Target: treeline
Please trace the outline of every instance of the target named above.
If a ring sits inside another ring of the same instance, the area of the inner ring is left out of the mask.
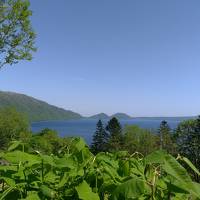
[[[93,142],[91,146],[92,153],[96,153],[104,151],[113,152],[121,150],[125,150],[130,153],[139,152],[145,156],[146,155],[154,151],[159,149],[163,149],[172,154],[176,154],[177,152],[176,144],[175,139],[175,129],[173,132],[166,121],[162,121],[159,128],[156,133],[150,130],[141,128],[135,125],[126,125],[123,129],[117,118],[114,117],[109,121],[105,127],[101,120],[99,120],[96,126],[96,131],[93,136]]]
[[[176,157],[180,155],[186,157],[200,170],[200,116],[196,119],[188,120],[179,123],[176,129],[171,129],[167,122],[168,121],[162,121],[157,131],[151,131],[147,129],[144,129],[134,125],[127,125],[123,129],[120,123],[116,118],[112,118],[105,127],[101,120],[99,120],[96,127],[96,131],[93,136],[93,141],[91,147],[91,151],[95,154],[103,151],[108,152],[115,152],[121,150],[127,151],[131,154],[138,152],[145,156],[152,152],[160,149],[165,151],[175,156]],[[191,172],[194,179],[199,182],[200,178],[196,173]]]

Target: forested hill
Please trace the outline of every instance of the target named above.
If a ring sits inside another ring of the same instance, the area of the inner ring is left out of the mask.
[[[10,92],[4,92],[0,91],[0,107],[14,107],[19,111],[25,113],[28,117],[30,121],[34,121],[53,120],[62,120],[75,119],[79,119],[83,117],[80,114],[67,110],[51,105],[45,102],[26,95]]]
[[[108,120],[114,117],[118,119],[119,120],[123,120],[134,119],[132,117],[124,113],[117,113],[110,116],[104,113],[101,113],[94,115],[88,118],[93,119],[95,119]]]

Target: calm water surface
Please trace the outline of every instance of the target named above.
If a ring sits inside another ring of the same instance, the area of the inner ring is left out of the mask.
[[[45,128],[49,128],[57,131],[61,137],[68,136],[80,136],[84,138],[88,144],[91,144],[92,138],[92,136],[95,131],[97,120],[91,119],[80,119],[82,120],[78,120],[58,121],[50,121],[36,122],[32,123],[32,131],[34,132],[38,132]],[[141,127],[142,128],[151,129],[153,130],[158,129],[159,125],[162,120],[160,119],[132,119],[130,120],[120,120],[120,122],[122,126],[129,125],[137,125]],[[171,120],[167,120],[171,128],[176,128],[180,120]],[[104,121],[105,125],[107,121]]]

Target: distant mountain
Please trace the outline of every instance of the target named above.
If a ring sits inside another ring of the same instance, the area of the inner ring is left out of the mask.
[[[132,119],[132,117],[124,113],[117,113],[113,115],[112,114],[111,118],[114,117],[120,120],[122,119],[125,120]]]
[[[104,113],[102,113],[94,115],[88,118],[93,119],[95,119],[100,120],[98,119],[105,120],[109,119],[109,116],[108,115]]]
[[[110,116],[104,113],[101,113],[99,114],[94,115],[88,118],[92,119],[96,119],[107,120],[112,118],[115,117],[120,120],[125,119],[123,120],[132,119],[132,117],[124,113],[117,113]]]
[[[0,91],[0,107],[14,107],[19,111],[25,113],[28,117],[30,121],[34,121],[53,120],[60,120],[79,119],[83,117],[80,114],[51,105],[45,102],[26,95],[12,92],[4,92]]]

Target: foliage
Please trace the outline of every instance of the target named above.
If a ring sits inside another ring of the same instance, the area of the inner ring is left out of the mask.
[[[57,132],[53,130],[46,128],[47,129],[43,129],[40,133],[36,134],[33,134],[29,142],[29,146],[34,150],[37,150],[41,152],[41,153],[48,154],[52,154],[56,155],[60,153],[60,150],[68,144],[68,140],[70,139],[65,138],[61,138],[59,137]]]
[[[45,155],[39,152],[35,153],[28,153],[17,149],[22,144],[18,141],[13,143],[9,150],[0,154],[1,159],[5,164],[0,166],[0,173],[2,185],[0,183],[0,199],[12,200],[21,199],[32,199],[36,200],[42,199],[91,200],[125,200],[136,199],[140,200],[155,199],[194,199],[200,199],[200,185],[192,181],[186,170],[182,166],[175,158],[163,151],[156,151],[145,157],[142,157],[136,153],[131,155],[124,151],[112,153],[101,152],[94,156],[81,138],[73,138],[69,144],[66,153],[59,156],[53,155]],[[190,162],[190,166],[198,174],[199,172]],[[182,161],[186,158],[179,157]]]
[[[28,132],[29,130],[29,124],[27,118],[23,114],[18,112],[13,108],[3,108],[1,109],[0,110],[0,149],[6,148],[11,140],[15,140],[20,138],[23,134]]]
[[[100,119],[97,123],[96,128],[96,130],[93,136],[93,142],[91,146],[91,151],[96,154],[97,153],[102,151],[106,151],[107,150],[108,136],[108,135],[104,128],[103,124],[101,120]]]
[[[122,147],[131,153],[138,152],[139,152],[143,154],[144,155],[146,155],[158,149],[158,136],[152,133],[148,130],[137,127],[139,126],[131,125],[127,125],[124,129],[124,147]]]
[[[34,47],[35,35],[30,22],[30,17],[32,13],[29,9],[30,4],[28,0],[5,0],[0,2],[0,68],[7,64],[11,64],[11,65],[16,63],[20,60],[32,60],[32,53],[37,49]]]
[[[108,147],[109,151],[114,152],[112,151],[117,151],[121,149],[122,149],[123,143],[123,139],[122,128],[118,120],[116,120],[118,119],[114,117],[109,121],[108,122],[108,123],[106,127],[106,131],[107,130],[109,134],[109,138]]]
[[[175,137],[177,146],[177,149],[180,154],[185,156],[189,158],[195,166],[199,168],[200,164],[200,117],[197,118],[199,119],[192,120],[188,120],[180,123],[177,128],[175,133]],[[199,175],[195,174],[193,174],[196,180],[199,181],[200,181]]]
[[[160,138],[160,148],[165,150],[169,153],[174,153],[175,151],[175,149],[172,138],[171,129],[168,124],[167,121],[162,121],[158,130],[158,134]]]

